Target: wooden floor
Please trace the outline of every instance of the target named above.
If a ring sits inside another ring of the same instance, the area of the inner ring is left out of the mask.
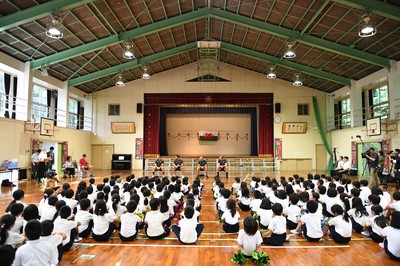
[[[218,223],[218,216],[215,208],[211,190],[212,178],[204,181],[205,187],[203,195],[200,220],[206,226],[197,244],[188,246],[179,244],[173,233],[165,240],[148,240],[143,234],[139,234],[138,239],[132,242],[122,243],[116,233],[109,242],[97,243],[90,238],[83,240],[80,244],[75,244],[69,252],[65,253],[61,265],[190,265],[232,265],[230,258],[238,251],[236,239],[238,234],[225,234],[222,229],[222,225]],[[309,266],[316,265],[396,265],[397,263],[389,259],[379,246],[360,234],[353,233],[352,240],[348,245],[339,245],[328,239],[315,243],[305,242],[301,236],[291,236],[291,241],[280,247],[263,246],[262,249],[271,257],[271,265],[305,265]],[[18,188],[25,190],[25,203],[38,203],[42,197],[42,189],[33,181],[21,181],[17,188],[1,188],[0,199],[0,211],[3,213],[11,198],[12,191]],[[101,182],[103,177],[118,173],[123,179],[129,172],[96,171],[97,183]],[[92,260],[85,260],[78,257],[84,254],[96,255]],[[81,179],[68,180],[74,190]],[[225,182],[225,187],[230,187],[233,177]],[[241,211],[241,221],[250,213]],[[292,173],[280,173],[275,176],[284,175],[288,176]],[[137,177],[143,173],[135,173]],[[274,176],[271,172],[270,177]]]

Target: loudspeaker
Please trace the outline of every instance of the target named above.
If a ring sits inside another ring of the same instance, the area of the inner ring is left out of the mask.
[[[141,103],[137,103],[137,113],[141,114],[143,111],[142,112],[143,106],[143,104]]]
[[[275,113],[281,113],[281,103],[275,103]]]

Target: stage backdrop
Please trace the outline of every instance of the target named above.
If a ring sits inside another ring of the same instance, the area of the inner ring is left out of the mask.
[[[168,154],[179,154],[182,156],[203,154],[212,155],[217,155],[221,154],[230,155],[244,155],[249,156],[251,153],[251,114],[167,114],[166,122],[167,140],[167,146]],[[199,131],[218,131],[219,137],[217,141],[200,141],[197,135]]]

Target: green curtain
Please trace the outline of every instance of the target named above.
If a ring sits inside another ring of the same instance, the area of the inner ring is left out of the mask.
[[[322,121],[319,107],[317,97],[313,96],[313,107],[316,121],[317,125],[320,135],[322,141],[326,150],[330,156],[328,164],[326,170],[329,173],[333,168],[333,154],[331,149],[329,145],[327,140],[327,136]]]

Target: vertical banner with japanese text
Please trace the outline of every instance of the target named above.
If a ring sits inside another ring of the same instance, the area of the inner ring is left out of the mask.
[[[357,168],[358,170],[358,166],[357,149],[357,142],[353,141],[351,143],[351,152],[352,164],[352,168]]]
[[[274,148],[275,154],[275,159],[280,160],[282,160],[282,138],[275,138]]]
[[[135,159],[143,159],[143,138],[136,138],[135,151]]]

